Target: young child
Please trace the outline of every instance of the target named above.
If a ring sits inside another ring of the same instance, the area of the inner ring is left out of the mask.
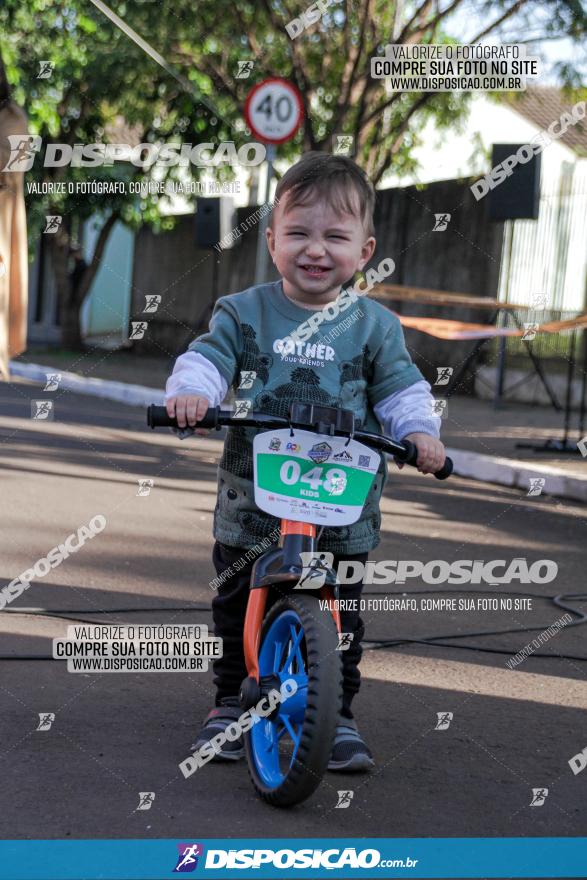
[[[281,280],[258,285],[218,300],[207,332],[189,345],[187,352],[178,358],[166,387],[166,408],[182,428],[196,425],[210,406],[220,405],[230,387],[239,388],[242,373],[253,371],[256,375],[252,388],[238,391],[237,397],[252,400],[251,409],[286,418],[290,404],[296,401],[353,409],[357,423],[370,432],[383,429],[397,440],[410,439],[418,448],[418,469],[425,474],[442,468],[445,448],[438,439],[440,419],[434,415],[430,387],[407,353],[399,319],[382,305],[363,296],[344,313],[344,329],[328,335],[343,319],[326,317],[310,340],[283,343],[312,314],[335,300],[348,281],[371,260],[375,247],[373,216],[375,192],[363,171],[350,159],[311,151],[280,179],[266,241]],[[223,657],[214,663],[217,706],[210,712],[191,750],[196,750],[241,715],[237,693],[246,674],[242,638],[251,562],[237,571],[230,566],[275,531],[279,520],[254,507],[252,445],[255,429],[230,428],[218,472],[218,496],[215,512],[213,561],[219,577],[225,573],[212,604],[216,636],[223,638]],[[357,611],[341,611],[342,630],[355,633],[350,649],[343,652],[343,705],[328,769],[342,771],[366,771],[374,762],[353,718],[350,704],[360,685],[359,665],[364,627]],[[333,552],[335,568],[341,560],[366,561],[368,552],[379,543],[379,501],[387,470],[383,460],[359,522],[347,527],[323,530],[318,549]],[[234,761],[244,755],[242,740],[225,744],[217,759]],[[359,598],[362,584],[340,586],[340,599]]]

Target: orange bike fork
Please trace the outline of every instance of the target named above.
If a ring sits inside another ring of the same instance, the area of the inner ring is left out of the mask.
[[[243,639],[244,655],[248,675],[259,681],[259,671],[258,656],[261,630],[270,586],[252,584],[250,589],[245,618]],[[282,520],[280,542],[283,554],[284,565],[299,564],[299,551],[304,549],[315,550],[316,525],[286,520]],[[338,631],[341,631],[340,612],[334,605],[334,594],[331,586],[323,586],[320,591],[320,597],[326,600]],[[261,560],[254,565],[256,569]]]
[[[243,641],[245,662],[248,675],[259,681],[258,653],[261,629],[269,590],[268,586],[251,589],[250,591],[247,605],[244,628],[244,636]]]

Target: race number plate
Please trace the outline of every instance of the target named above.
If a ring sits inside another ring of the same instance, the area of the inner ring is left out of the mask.
[[[296,429],[292,437],[289,428],[257,435],[254,440],[254,460],[255,502],[260,509],[277,517],[320,525],[339,526],[350,524],[358,520],[380,463],[380,455],[362,444],[344,437],[333,437]]]

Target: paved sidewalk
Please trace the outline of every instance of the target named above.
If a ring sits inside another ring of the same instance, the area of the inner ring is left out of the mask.
[[[183,443],[167,431],[148,431],[141,408],[75,393],[56,393],[56,418],[50,422],[30,419],[30,398],[46,397],[32,381],[0,384],[0,467],[2,471],[2,587],[35,564],[98,513],[108,521],[103,531],[50,571],[32,579],[30,588],[0,613],[1,654],[15,658],[1,663],[0,712],[5,763],[0,796],[0,838],[171,839],[170,873],[175,862],[173,841],[217,837],[219,818],[233,837],[288,836],[294,826],[297,837],[369,837],[375,831],[393,837],[525,837],[585,835],[587,812],[583,774],[574,775],[567,762],[582,748],[587,687],[584,665],[586,627],[579,624],[587,604],[576,599],[557,606],[554,595],[579,593],[586,566],[581,538],[583,505],[526,497],[521,491],[456,478],[443,485],[408,468],[395,472],[383,496],[381,540],[373,559],[435,561],[549,558],[557,563],[556,581],[530,584],[424,584],[412,577],[403,585],[372,584],[365,590],[367,639],[361,667],[362,687],[352,708],[377,761],[373,774],[344,778],[328,772],[315,795],[294,811],[275,810],[256,798],[243,760],[230,766],[209,764],[186,780],[178,769],[214,699],[213,670],[191,673],[68,673],[64,662],[51,659],[52,638],[64,638],[67,626],[82,622],[119,625],[210,624],[212,530],[220,443],[211,436]],[[570,606],[574,621],[512,670],[506,662],[563,615]],[[377,605],[401,593],[416,599],[416,610],[391,611]],[[441,597],[474,600],[461,610],[426,607],[419,602]],[[544,807],[529,807],[533,785],[550,788]],[[36,732],[39,712],[56,715],[51,731]],[[141,790],[157,793],[150,811],[137,810]],[[336,809],[339,789],[355,792],[350,809]],[[439,713],[450,710],[455,716],[448,730],[435,731]],[[150,495],[138,494],[139,479],[154,479]],[[532,603],[515,606],[519,592]],[[74,877],[88,876],[82,864]],[[40,808],[44,791],[50,808]],[[387,640],[397,647],[376,647]]]
[[[506,403],[496,410],[492,402],[470,397],[461,396],[448,399],[448,417],[443,421],[442,432],[444,442],[448,445],[487,455],[500,456],[564,469],[578,476],[587,476],[587,459],[582,457],[578,451],[574,454],[547,453],[517,448],[518,443],[542,443],[551,438],[559,440],[563,437],[564,414],[556,411],[551,407],[517,403]],[[581,438],[577,429],[578,413],[573,413],[570,437],[575,442]],[[587,434],[587,427],[582,435]]]
[[[107,351],[103,349],[94,348],[84,352],[71,352],[33,344],[24,354],[15,359],[12,363],[33,363],[46,365],[57,371],[73,372],[84,377],[105,379],[163,389],[166,379],[173,369],[175,359],[162,356],[139,356],[131,348]]]
[[[547,407],[518,403],[506,403],[496,410],[491,402],[463,396],[450,398],[442,430],[442,438],[455,462],[455,470],[459,475],[498,484],[517,487],[527,492],[533,478],[544,478],[543,493],[587,502],[587,459],[578,454],[540,453],[516,447],[518,442],[542,443],[549,438],[561,439],[563,434],[563,414]],[[162,402],[165,381],[173,367],[173,359],[137,356],[130,351],[96,351],[80,354],[34,350],[12,362],[13,375],[41,383],[47,368],[63,373],[61,387],[138,406]],[[577,429],[577,414],[573,413],[571,438],[575,441],[581,439]]]

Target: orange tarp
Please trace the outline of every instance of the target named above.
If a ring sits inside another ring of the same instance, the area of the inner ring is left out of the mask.
[[[511,336],[520,337],[527,333],[527,328],[500,328],[485,324],[463,322],[454,320],[403,315],[395,313],[404,327],[415,329],[437,338],[449,340],[464,340]],[[587,313],[573,319],[547,322],[536,326],[536,333],[548,332],[555,333],[575,328],[587,326]]]
[[[495,310],[518,310],[523,311],[528,310],[529,306],[503,302],[486,297],[480,297],[469,294],[414,287],[406,285],[378,284],[373,287],[372,292],[373,298],[391,301],[402,301],[451,306],[464,306],[472,308]]]

